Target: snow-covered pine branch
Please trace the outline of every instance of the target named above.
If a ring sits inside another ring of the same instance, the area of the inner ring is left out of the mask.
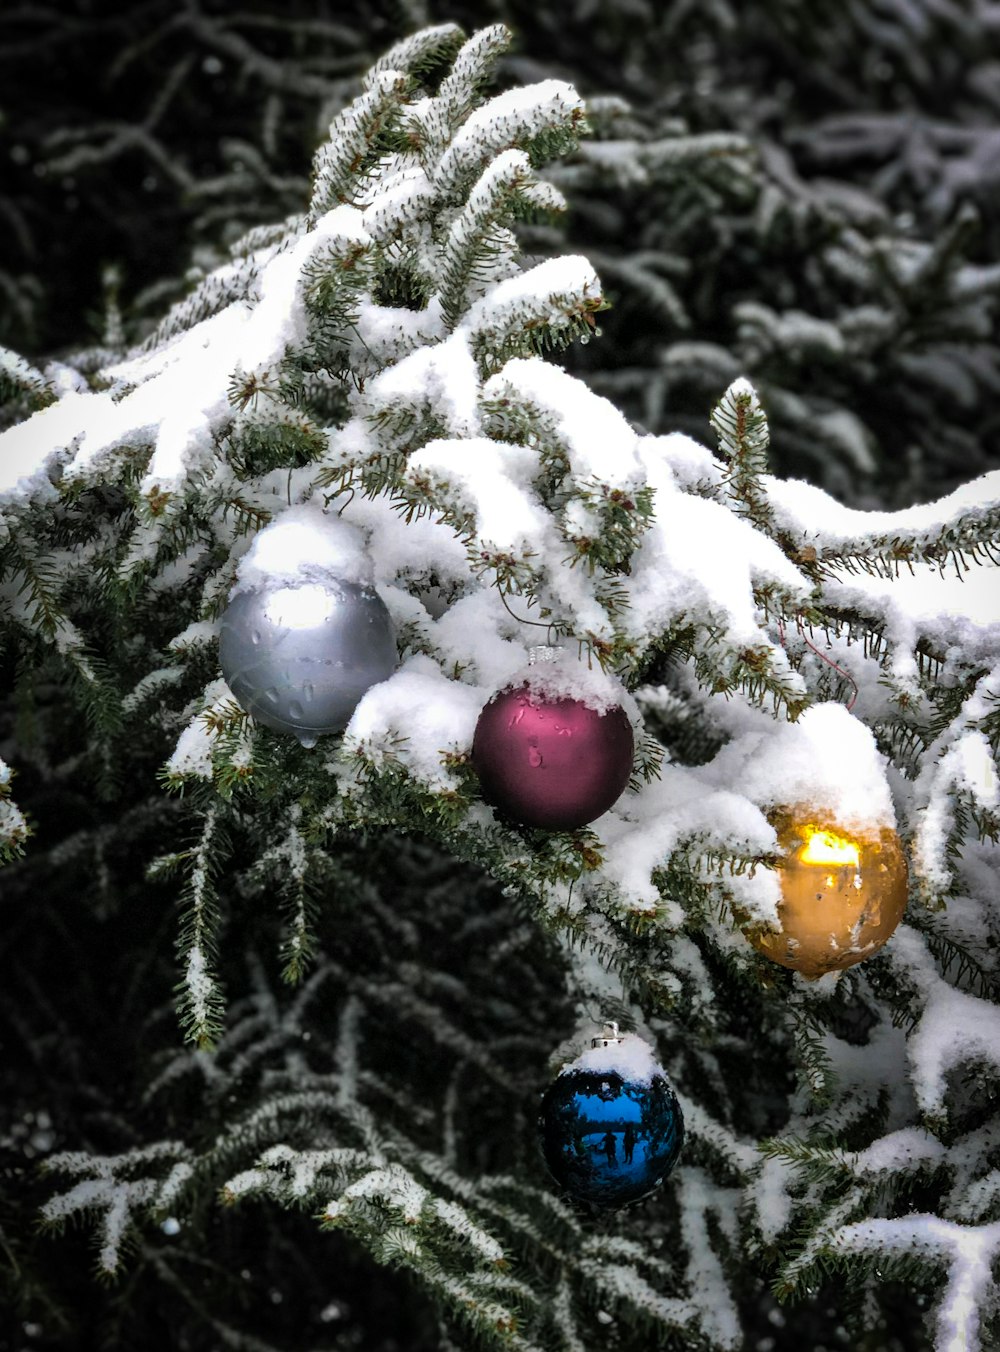
[[[11,786],[12,772],[10,767],[0,758],[0,863],[5,862],[23,853],[24,843],[30,833],[30,829],[24,816],[11,795]]]
[[[46,1227],[60,1228],[83,1213],[98,1218],[98,1269],[104,1276],[114,1276],[119,1270],[127,1244],[142,1219],[164,1214],[178,1202],[193,1173],[186,1147],[179,1141],[162,1141],[115,1156],[97,1156],[82,1152],[66,1152],[49,1156],[45,1163],[45,1173],[68,1175],[79,1179],[68,1192],[55,1195],[41,1207],[41,1218]]]

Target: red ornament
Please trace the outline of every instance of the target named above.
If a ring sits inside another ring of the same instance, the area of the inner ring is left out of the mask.
[[[612,705],[600,713],[577,698],[544,696],[527,683],[500,691],[482,710],[475,732],[472,755],[485,800],[524,825],[563,830],[583,826],[608,811],[624,790],[632,772],[634,745],[632,725],[621,705]]]

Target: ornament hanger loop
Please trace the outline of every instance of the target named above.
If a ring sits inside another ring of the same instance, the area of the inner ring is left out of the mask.
[[[349,494],[344,500],[337,512],[337,516],[342,516],[343,512],[353,499],[356,493],[355,488],[349,484],[344,484],[334,492],[324,495],[324,511],[328,510],[337,498],[345,494]]]
[[[859,688],[851,673],[821,651],[805,634],[802,622],[800,617],[796,617],[796,626],[800,636],[808,647],[828,665],[834,669],[848,681],[853,689],[853,693],[846,707],[848,712],[852,711],[858,697]],[[783,621],[778,617],[777,626],[782,647],[785,643],[785,629]]]
[[[494,584],[496,587],[502,603],[509,614],[519,623],[530,625],[536,627],[542,627],[546,629],[548,638],[551,639],[551,633],[553,626],[552,621],[546,622],[532,620],[528,618],[516,615],[507,602],[505,593],[497,580]]]

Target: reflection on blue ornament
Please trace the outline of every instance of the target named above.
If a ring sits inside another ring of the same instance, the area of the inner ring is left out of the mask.
[[[646,1081],[629,1081],[613,1070],[569,1069],[560,1074],[543,1097],[541,1125],[544,1158],[556,1182],[575,1199],[603,1208],[618,1208],[647,1196],[661,1184],[676,1162],[684,1138],[683,1116],[676,1096],[662,1072],[654,1074]]]

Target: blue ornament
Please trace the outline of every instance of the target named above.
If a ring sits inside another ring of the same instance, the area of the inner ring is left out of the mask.
[[[576,1200],[603,1209],[624,1207],[645,1197],[660,1186],[675,1164],[683,1142],[684,1131],[681,1107],[665,1075],[645,1041],[632,1035],[617,1036],[617,1026],[608,1024],[604,1037],[592,1039],[592,1047],[564,1069],[544,1094],[540,1124],[544,1159],[556,1183]]]

